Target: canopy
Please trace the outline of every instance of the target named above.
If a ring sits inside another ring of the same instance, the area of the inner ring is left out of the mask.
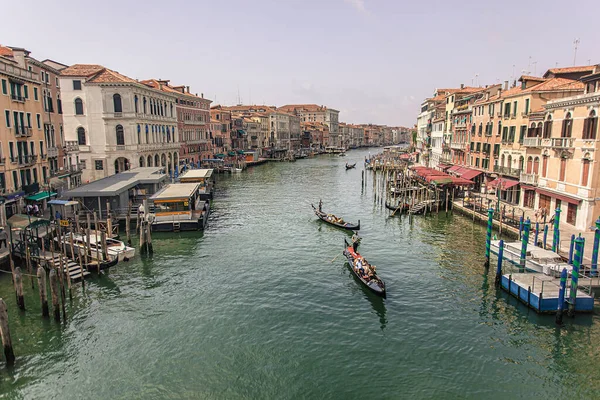
[[[465,171],[459,176],[464,179],[470,180],[482,174],[482,171],[475,170],[471,169],[465,168],[466,171]]]
[[[233,151],[229,151],[228,154],[230,156],[234,156],[237,154]]]
[[[502,178],[498,178],[491,182],[490,182],[488,186],[495,188],[499,186],[500,184],[500,190],[506,190],[519,184],[519,181],[517,181],[509,179]]]
[[[240,154],[245,154],[244,150],[237,150],[237,153]]]
[[[225,154],[221,153],[217,154],[216,153],[215,157],[220,158],[224,158],[225,156]]]
[[[574,204],[578,204],[583,200],[573,197],[572,197],[564,193],[557,193],[552,191],[539,188],[537,188],[536,191],[538,194],[549,196],[553,198],[559,199],[559,200]]]
[[[457,165],[453,165],[455,166],[450,167],[447,172],[454,172],[460,169],[461,167]]]
[[[60,200],[55,199],[50,201],[46,204],[53,205],[70,206],[80,204],[76,201],[74,201]]]
[[[12,216],[7,220],[8,225],[12,228],[20,229],[24,229],[28,227],[34,228],[38,226],[46,225],[51,222],[48,220],[22,214],[16,214]]]
[[[48,198],[57,196],[57,193],[53,192],[43,191],[45,192],[40,192],[26,197],[25,200],[30,201],[40,201]]]

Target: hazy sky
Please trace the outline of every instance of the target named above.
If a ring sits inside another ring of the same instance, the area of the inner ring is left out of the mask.
[[[413,126],[420,104],[436,88],[478,83],[482,85],[507,80],[527,69],[538,74],[555,65],[568,66],[573,64],[575,38],[580,38],[577,64],[600,63],[600,0],[559,1],[555,0],[454,1],[354,0],[236,0],[156,1],[102,0],[93,2],[64,0],[58,3],[30,0],[25,3],[19,1],[3,2],[2,10],[5,17],[0,25],[0,44],[25,47],[38,59],[51,58],[66,64],[98,63],[137,79],[160,78],[191,86],[191,90],[222,104],[237,104],[238,92],[243,103],[282,105],[290,103],[318,103],[340,110],[340,119],[347,122]]]

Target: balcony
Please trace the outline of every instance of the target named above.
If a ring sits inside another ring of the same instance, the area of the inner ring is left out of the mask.
[[[69,166],[69,171],[72,173],[81,173],[84,168],[85,164],[81,162]]]
[[[11,98],[13,101],[20,102],[24,103],[26,99],[22,96],[18,94],[11,94]]]
[[[538,174],[532,173],[521,173],[520,176],[520,182],[523,183],[527,184],[536,185],[538,184]]]
[[[35,164],[37,160],[37,155],[23,155],[25,156],[18,157],[18,162],[19,166],[29,166]]]
[[[32,129],[28,127],[20,126],[15,126],[15,136],[18,137],[31,137],[32,135]]]
[[[58,157],[58,148],[56,147],[48,147],[47,152],[47,156],[51,158]]]
[[[537,148],[542,147],[542,138],[538,137],[524,137],[522,145],[525,147]]]
[[[78,152],[79,150],[79,146],[78,141],[66,141],[65,144],[65,151],[68,152]],[[50,147],[48,150],[48,151],[50,155]]]
[[[464,150],[467,144],[466,142],[451,142],[450,146],[452,149],[459,150]]]
[[[514,169],[509,167],[505,167],[497,165],[494,165],[494,172],[504,175],[506,175],[514,177],[519,178],[522,171],[521,169]]]
[[[565,138],[552,138],[551,141],[551,147],[557,148],[560,149],[569,149],[574,147],[574,138],[570,138],[569,137]]]
[[[177,142],[170,142],[168,143],[153,143],[147,144],[133,145],[131,146],[135,146],[140,151],[154,151],[159,150],[178,149],[181,147],[181,143]]]

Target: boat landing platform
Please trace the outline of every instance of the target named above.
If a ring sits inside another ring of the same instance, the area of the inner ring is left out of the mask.
[[[538,273],[515,273],[503,275],[501,279],[501,287],[522,302],[539,313],[556,313],[558,306],[559,289],[560,279]],[[578,289],[576,297],[575,306],[575,312],[592,312],[594,305],[594,296]],[[564,310],[568,309],[568,303],[570,287],[566,287]],[[581,278],[579,282],[580,287],[586,285],[586,278]],[[570,285],[570,278],[568,282]]]

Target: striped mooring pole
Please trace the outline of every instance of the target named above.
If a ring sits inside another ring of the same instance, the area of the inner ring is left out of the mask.
[[[576,235],[572,234],[570,243],[568,259],[568,264],[572,264],[573,260],[573,253],[575,241],[575,236]]]
[[[490,252],[492,232],[493,223],[493,219],[494,209],[489,207],[488,212],[488,219],[486,237],[485,260],[484,267],[488,268],[490,264]]]
[[[560,282],[558,299],[556,319],[556,324],[560,325],[562,324],[562,320],[565,300],[565,296],[567,276],[567,269],[563,267],[560,277]]]
[[[543,242],[543,248],[546,249],[547,238],[548,232],[548,225],[546,224],[544,225]]]
[[[560,213],[561,211],[558,207],[555,211],[554,229],[553,233],[552,244],[552,251],[554,252],[558,252],[559,242],[559,238],[560,234],[559,229]]]
[[[591,276],[597,276],[598,253],[599,248],[600,244],[600,217],[599,217],[595,224],[596,226],[594,237],[594,241],[592,253],[591,268]]]
[[[524,220],[522,215],[519,220],[519,239],[522,239],[523,232],[523,228]]]
[[[535,233],[534,242],[534,246],[536,247],[538,246],[539,228],[539,222],[536,222]]]
[[[575,240],[575,247],[573,263],[573,267],[571,275],[572,279],[569,300],[569,306],[568,315],[573,316],[575,311],[576,297],[578,286],[579,271],[581,264],[582,260],[583,238],[579,235]]]
[[[502,267],[503,261],[504,241],[500,240],[498,247],[498,260],[496,273],[495,280],[495,286],[497,289],[500,285],[501,281]]]
[[[526,260],[527,248],[529,239],[530,229],[530,221],[528,218],[523,224],[522,245],[520,259],[520,272],[524,272],[525,268]]]

